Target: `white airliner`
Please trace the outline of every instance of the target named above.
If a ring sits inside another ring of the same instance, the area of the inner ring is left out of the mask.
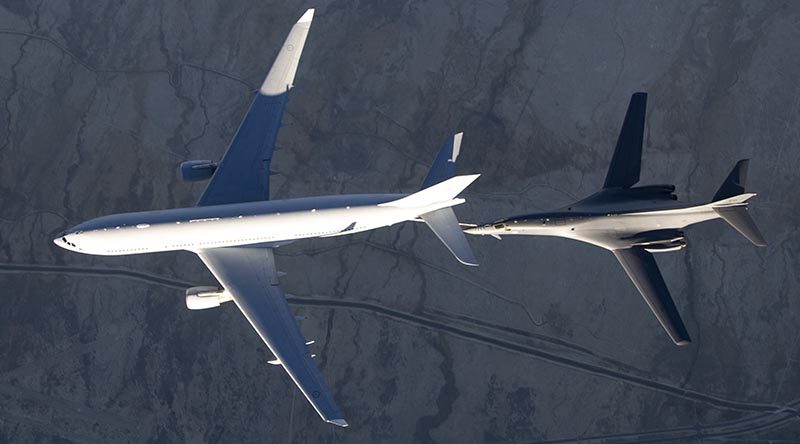
[[[196,207],[109,215],[84,222],[58,235],[54,240],[57,246],[76,252],[99,255],[121,255],[183,250],[195,252],[224,287],[196,287],[186,290],[186,304],[189,309],[213,308],[232,299],[276,357],[270,363],[283,367],[324,421],[343,427],[347,425],[313,361],[307,346],[311,344],[300,333],[280,287],[272,249],[299,239],[346,235],[388,226],[409,220],[425,222],[458,260],[467,265],[478,265],[451,207],[465,202],[456,196],[480,175],[455,176],[455,163],[460,151],[461,133],[453,135],[446,140],[419,191],[412,194],[373,194],[322,196],[269,201],[269,168],[288,93],[292,87],[299,59],[315,12],[309,8],[293,27],[222,160],[218,163],[210,161],[186,161],[179,168],[185,181],[211,179]]]

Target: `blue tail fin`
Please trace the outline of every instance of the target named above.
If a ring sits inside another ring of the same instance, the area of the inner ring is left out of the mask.
[[[456,161],[459,154],[463,133],[458,133],[450,136],[446,139],[420,188],[424,189],[454,177],[456,169]]]

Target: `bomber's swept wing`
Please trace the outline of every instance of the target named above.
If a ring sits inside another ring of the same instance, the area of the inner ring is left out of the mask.
[[[612,250],[614,254],[649,306],[666,332],[677,345],[687,345],[691,340],[652,254],[639,247],[632,247],[625,249]]]
[[[270,165],[289,92],[293,84],[296,70],[313,17],[314,9],[309,9],[292,28],[240,126],[206,188],[197,205],[203,206],[269,200],[269,187]]]
[[[607,174],[603,188],[629,188],[638,182],[640,177],[643,138],[644,134],[646,111],[647,94],[639,92],[632,95]]]
[[[274,355],[276,360],[286,371],[324,421],[343,427],[348,425],[335,403],[319,371],[312,360],[305,338],[301,335],[278,282],[272,248],[234,247],[200,250],[198,255],[222,286],[231,293],[233,300]]]

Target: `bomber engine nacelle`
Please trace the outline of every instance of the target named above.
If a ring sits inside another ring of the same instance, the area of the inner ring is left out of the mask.
[[[671,252],[678,251],[686,247],[686,243],[684,239],[681,239],[662,243],[650,244],[643,247],[647,252],[654,253],[658,253]]]
[[[677,195],[674,194],[675,186],[670,184],[661,184],[659,185],[648,185],[632,188],[631,191],[633,191],[649,198],[677,200]]]
[[[211,178],[217,167],[217,163],[209,160],[192,160],[182,162],[179,167],[181,179],[184,181],[189,181],[189,182],[206,180]]]
[[[634,246],[642,247],[647,251],[651,253],[657,253],[677,251],[686,247],[685,236],[683,230],[673,229],[662,229],[639,233],[632,236],[625,238],[630,240]]]
[[[223,303],[231,301],[233,299],[231,294],[226,290],[210,286],[202,286],[200,287],[193,287],[186,290],[186,297],[185,299],[187,308],[191,310],[201,310],[218,307]]]

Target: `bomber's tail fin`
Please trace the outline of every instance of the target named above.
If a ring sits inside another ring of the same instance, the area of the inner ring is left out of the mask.
[[[424,189],[454,177],[456,169],[456,161],[459,154],[463,133],[460,132],[452,135],[445,140],[434,162],[431,166],[428,173],[421,186],[420,189]]]
[[[725,199],[730,198],[745,193],[745,190],[749,159],[743,159],[738,161],[713,198],[712,202],[716,202]]]
[[[715,212],[724,220],[756,246],[767,246],[766,241],[748,212],[748,200],[757,194],[753,193],[746,193],[745,189],[749,160],[744,158],[737,163],[715,195],[711,205]]]

